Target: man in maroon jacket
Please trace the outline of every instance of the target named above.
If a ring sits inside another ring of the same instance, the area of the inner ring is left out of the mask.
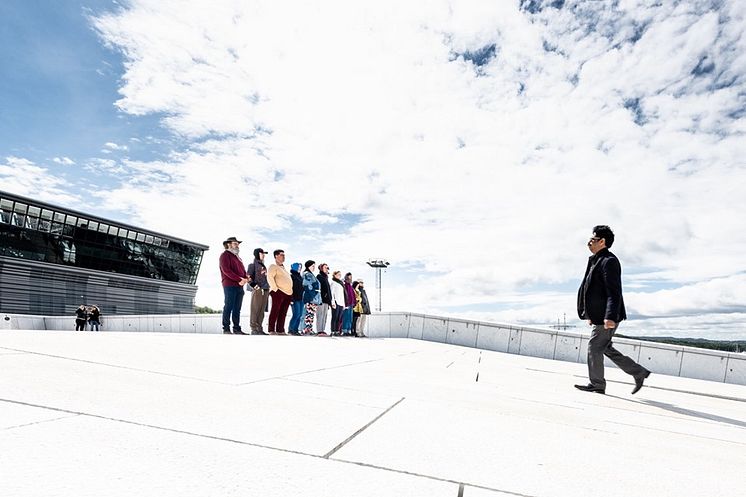
[[[243,287],[248,281],[247,273],[244,268],[245,267],[239,256],[239,244],[242,242],[233,237],[229,237],[223,243],[225,250],[220,256],[219,263],[224,293],[224,307],[222,317],[222,325],[223,333],[230,334],[230,321],[232,316],[233,328],[233,333],[245,335],[240,326],[240,314],[244,292]]]

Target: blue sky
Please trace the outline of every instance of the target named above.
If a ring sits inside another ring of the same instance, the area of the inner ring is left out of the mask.
[[[374,281],[365,259],[385,257],[393,264],[384,277],[387,308],[530,324],[553,323],[564,313],[574,320],[574,295],[588,255],[584,245],[593,224],[611,224],[619,237],[614,249],[623,261],[630,333],[746,337],[746,223],[744,213],[746,106],[746,6],[735,1],[660,3],[643,0],[583,2],[571,1],[452,2],[448,0],[364,3],[335,1],[321,3],[223,0],[53,1],[8,0],[0,4],[0,180],[3,189],[89,211],[211,245],[200,274],[197,304],[220,307],[221,295],[216,266],[220,239],[236,235],[249,246],[284,247],[292,260],[314,259]]]

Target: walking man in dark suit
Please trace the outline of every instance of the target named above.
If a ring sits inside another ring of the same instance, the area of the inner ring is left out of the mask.
[[[587,244],[593,255],[589,259],[584,278],[578,293],[577,309],[580,318],[588,321],[593,327],[589,343],[587,360],[590,384],[586,385],[574,385],[579,390],[604,394],[606,386],[604,375],[604,355],[625,372],[634,377],[635,385],[632,394],[636,393],[642,388],[644,380],[649,376],[650,372],[611,346],[613,335],[622,320],[627,319],[622,295],[621,268],[618,258],[608,250],[614,242],[614,234],[606,224],[593,227],[593,235]]]

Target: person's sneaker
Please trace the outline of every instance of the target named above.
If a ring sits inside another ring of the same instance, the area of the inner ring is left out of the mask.
[[[317,336],[328,336],[328,334],[327,333],[322,331],[323,332],[319,332],[318,331]]]
[[[262,330],[252,330],[251,333],[251,335],[266,335],[269,333],[267,333]]]
[[[277,334],[275,335],[287,336],[287,333],[284,331],[279,331],[275,333]]]
[[[605,390],[604,388],[596,387],[590,384],[586,385],[577,385],[576,383],[575,388],[576,388],[582,391],[604,394],[605,394]]]
[[[297,331],[288,331],[288,334],[291,335],[295,336],[299,336],[301,334]]]
[[[223,329],[222,333],[225,334],[232,334],[230,330],[231,329]]]
[[[247,335],[248,334],[244,332],[239,328],[233,328],[233,334],[243,335]]]
[[[635,386],[631,393],[634,394],[638,392],[643,386],[644,382],[645,379],[650,376],[650,371],[646,370],[642,375],[638,376],[635,377]]]

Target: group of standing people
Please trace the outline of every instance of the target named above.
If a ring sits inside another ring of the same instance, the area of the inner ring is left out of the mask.
[[[88,324],[90,327],[91,331],[99,331],[101,322],[101,311],[97,305],[88,306],[82,303],[75,311],[76,319],[76,331],[86,331]]]
[[[273,252],[274,263],[267,267],[264,261],[268,253],[261,248],[256,248],[253,253],[254,259],[246,268],[239,256],[241,242],[234,237],[229,237],[223,242],[224,250],[219,262],[225,299],[222,320],[222,333],[245,334],[240,325],[240,314],[245,288],[251,294],[250,335],[273,335],[364,336],[367,315],[371,314],[370,305],[362,280],[353,281],[352,274],[347,272],[342,279],[342,271],[330,272],[329,264],[319,264],[316,273],[316,262],[308,259],[304,264],[292,263],[289,272],[285,266],[285,252],[279,248]],[[263,330],[264,317],[269,308],[268,331]],[[286,333],[285,324],[289,308],[293,310]]]

